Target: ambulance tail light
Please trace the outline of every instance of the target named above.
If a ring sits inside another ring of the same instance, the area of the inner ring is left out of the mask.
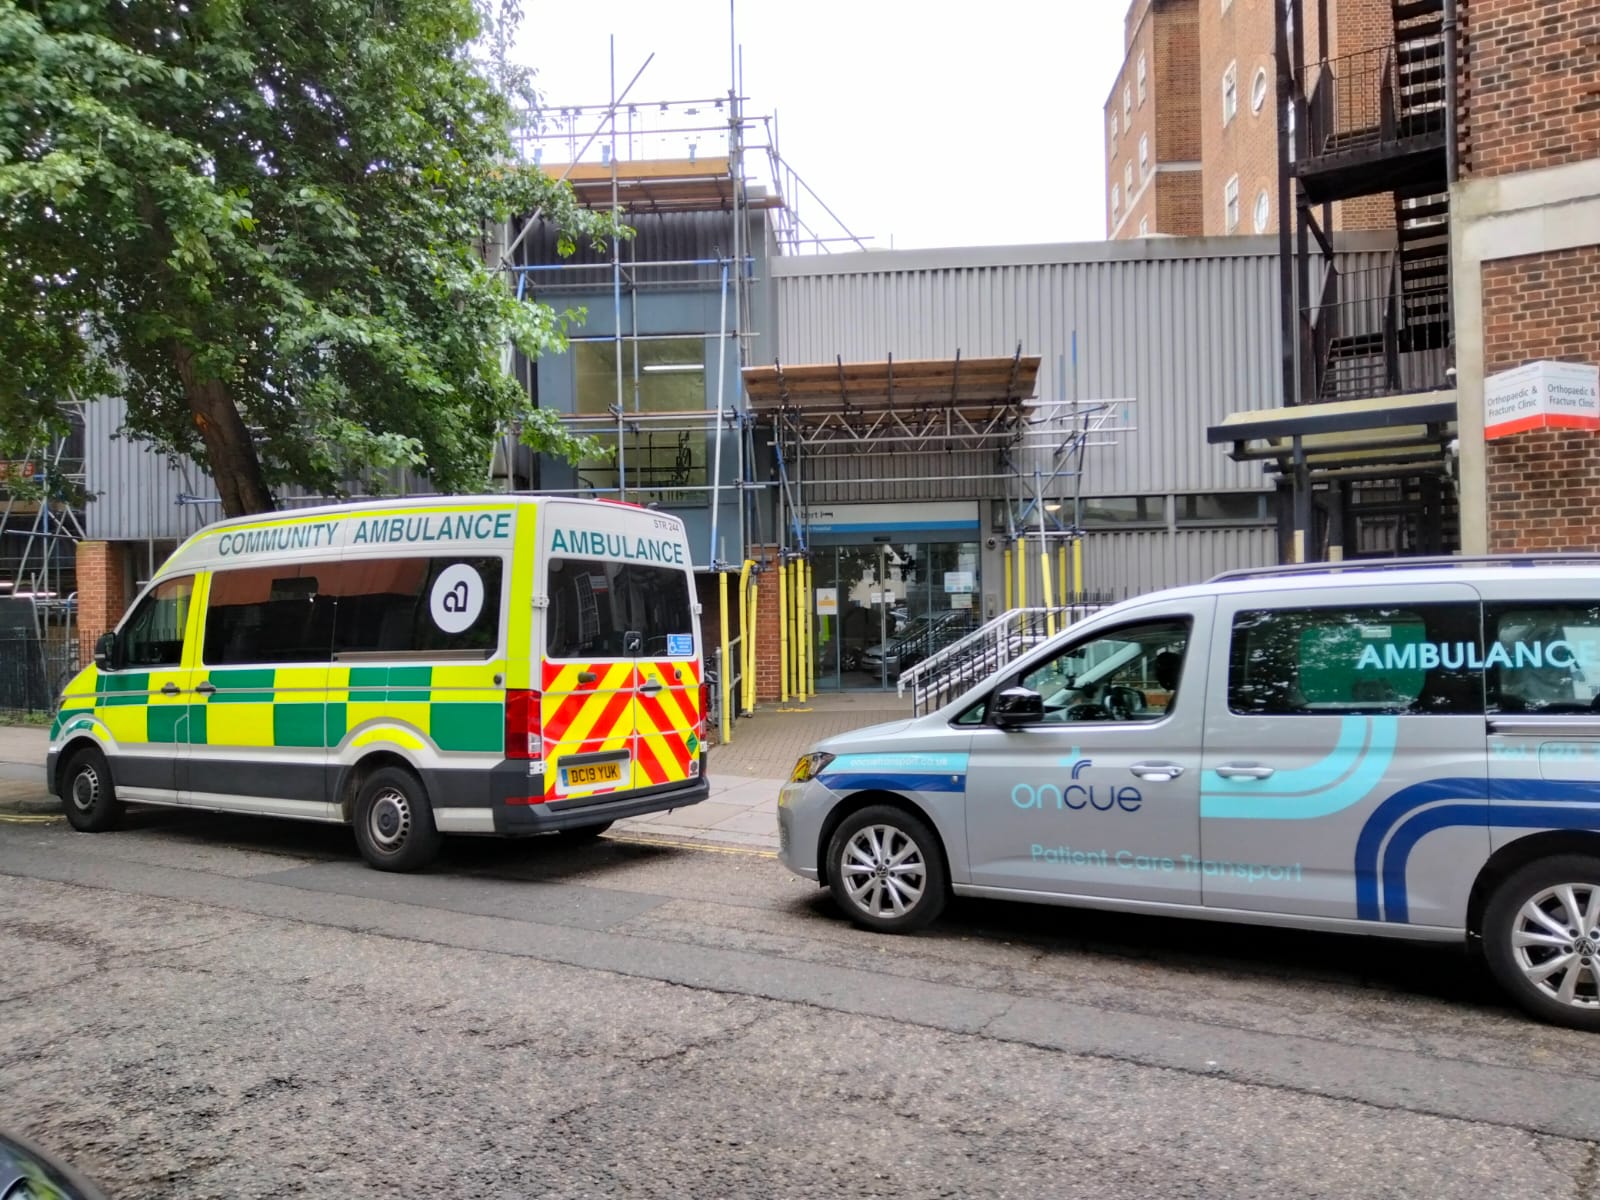
[[[541,750],[539,725],[540,693],[536,691],[509,688],[506,693],[504,751],[507,759],[524,760],[540,757]]]

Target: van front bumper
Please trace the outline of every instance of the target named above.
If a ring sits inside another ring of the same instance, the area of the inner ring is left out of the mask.
[[[619,794],[528,804],[497,802],[493,808],[494,829],[497,834],[508,835],[536,834],[577,828],[684,807],[704,801],[709,796],[709,782],[703,776],[682,782],[635,789]]]

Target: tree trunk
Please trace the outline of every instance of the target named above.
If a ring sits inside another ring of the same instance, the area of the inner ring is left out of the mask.
[[[224,384],[218,380],[203,378],[198,373],[191,349],[174,344],[173,352],[188,404],[206,449],[207,465],[218,490],[225,516],[231,517],[275,511],[275,502],[266,484],[251,436]]]

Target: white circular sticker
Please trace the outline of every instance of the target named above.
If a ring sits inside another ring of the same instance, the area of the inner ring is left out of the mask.
[[[470,565],[458,563],[446,568],[437,578],[431,592],[430,605],[433,622],[444,632],[454,634],[463,632],[472,626],[482,611],[484,599],[484,583],[478,571]]]

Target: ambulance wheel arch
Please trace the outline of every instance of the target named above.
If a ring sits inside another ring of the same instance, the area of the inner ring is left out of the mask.
[[[1466,926],[1469,937],[1476,948],[1481,951],[1486,912],[1496,893],[1508,879],[1531,864],[1561,856],[1582,855],[1600,858],[1600,832],[1581,830],[1550,830],[1528,834],[1505,844],[1486,861],[1475,879],[1469,901]]]

